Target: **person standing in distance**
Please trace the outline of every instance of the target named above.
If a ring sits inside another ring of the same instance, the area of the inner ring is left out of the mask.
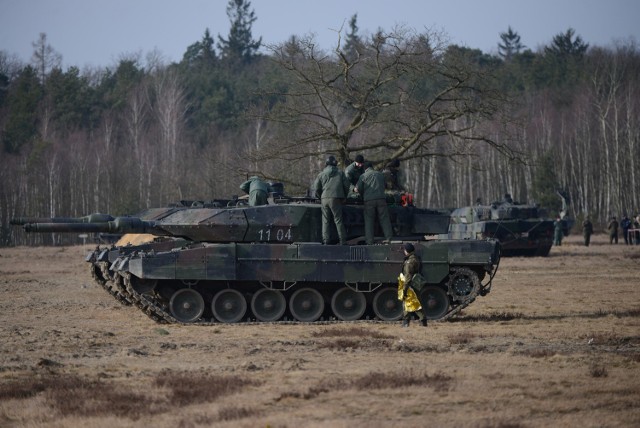
[[[590,244],[590,239],[593,232],[593,225],[589,218],[587,217],[583,222],[582,228],[583,230],[584,245],[588,247]]]
[[[365,236],[367,245],[372,245],[374,241],[375,220],[377,215],[379,221],[385,238],[385,243],[389,243],[393,234],[388,207],[385,194],[385,178],[382,172],[374,170],[371,162],[365,162],[365,172],[360,176],[356,185],[356,191],[362,196],[364,203]]]
[[[348,193],[349,187],[349,181],[343,172],[338,169],[337,164],[337,159],[333,156],[328,156],[325,163],[326,165],[324,169],[317,177],[314,183],[313,187],[316,197],[321,199],[322,221],[322,234],[323,244],[329,244],[331,239],[330,228],[333,222],[337,229],[340,245],[346,245],[346,229],[343,222],[342,205]]]
[[[618,244],[618,232],[619,224],[615,216],[613,216],[610,221],[607,228],[609,230],[609,234],[610,244],[614,244],[612,243]]]
[[[632,240],[629,239],[629,234],[628,232],[632,225],[632,223],[628,216],[625,213],[622,218],[619,225],[622,230],[623,237],[625,242],[625,244],[633,244]]]
[[[563,228],[564,226],[562,220],[560,216],[559,217],[558,215],[556,220],[553,224],[554,228],[554,234],[553,245],[558,246],[560,246],[562,241],[563,235]]]

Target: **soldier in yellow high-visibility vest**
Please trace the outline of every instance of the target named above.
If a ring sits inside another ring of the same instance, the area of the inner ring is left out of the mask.
[[[414,287],[413,282],[415,276],[420,273],[421,267],[421,260],[415,253],[415,249],[414,245],[407,242],[404,246],[405,259],[403,265],[403,270],[398,279],[398,299],[403,301],[403,317],[402,326],[408,328],[411,316],[411,313],[415,313],[423,326],[427,326],[427,319]]]

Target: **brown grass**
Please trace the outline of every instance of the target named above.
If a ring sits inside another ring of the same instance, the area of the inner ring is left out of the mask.
[[[409,370],[399,372],[395,371],[391,372],[370,372],[358,377],[344,378],[335,378],[322,381],[320,384],[310,388],[304,392],[294,391],[286,391],[276,398],[276,402],[289,398],[309,400],[315,398],[321,394],[330,394],[334,392],[349,390],[354,390],[364,392],[369,392],[374,390],[389,389],[402,389],[410,387],[428,387],[437,392],[444,392],[450,390],[453,378],[443,373],[437,373],[430,375],[426,373],[408,369]]]
[[[261,384],[259,382],[238,376],[212,376],[199,373],[184,373],[162,372],[154,381],[156,386],[169,389],[168,397],[156,398],[151,395],[132,391],[131,387],[95,379],[87,379],[72,375],[60,374],[50,374],[34,379],[22,379],[0,384],[0,400],[18,399],[23,400],[42,394],[52,409],[62,416],[83,416],[87,417],[111,415],[136,420],[148,415],[166,412],[179,407],[207,402],[213,402],[219,398],[242,390],[246,387]],[[233,414],[239,419],[243,413],[252,414],[248,409],[229,409],[224,411],[222,420],[234,419]]]
[[[85,379],[74,375],[52,374],[36,379],[21,379],[0,385],[0,399],[26,399],[42,393],[52,409],[62,416],[89,416],[114,415],[135,420],[152,413],[162,411],[166,404],[161,400],[154,399],[143,394],[133,392],[129,387],[109,383],[99,380]]]
[[[476,335],[468,331],[463,331],[454,335],[449,335],[448,338],[450,344],[467,344],[471,343],[474,338],[476,338]]]
[[[198,373],[164,371],[155,378],[154,384],[159,387],[170,389],[169,400],[176,405],[181,406],[215,401],[219,397],[235,393],[249,386],[258,386],[261,382],[235,375],[215,375]]]
[[[363,391],[389,388],[393,389],[404,388],[414,386],[429,387],[439,392],[445,391],[449,389],[453,378],[443,373],[436,373],[432,375],[422,372],[417,372],[413,370],[409,370],[401,372],[393,372],[389,373],[383,372],[370,372],[347,383],[347,388],[352,388]]]
[[[350,326],[348,327],[340,327],[325,329],[326,330],[315,331],[311,333],[311,337],[322,338],[347,337],[367,338],[378,339],[392,339],[395,337],[381,332],[374,326],[368,328],[357,326]]]
[[[554,350],[541,348],[539,349],[530,349],[524,350],[517,352],[517,354],[534,358],[543,358],[550,357],[556,355],[556,353]]]
[[[640,400],[640,305],[637,298],[639,248],[609,245],[608,238],[596,235],[594,245],[587,248],[579,244],[581,237],[570,237],[545,258],[503,258],[490,294],[479,298],[449,322],[434,322],[424,329],[416,323],[404,329],[397,323],[366,322],[313,324],[279,323],[197,326],[155,323],[135,307],[122,305],[92,281],[80,247],[0,249],[0,427],[66,427],[194,428],[203,426],[240,427],[406,426],[535,428],[552,426],[623,427],[640,426],[637,404]]]
[[[229,421],[243,419],[251,417],[259,416],[263,414],[263,412],[254,408],[241,406],[240,407],[232,406],[222,408],[218,412],[218,419],[222,421]]]
[[[602,365],[594,364],[592,364],[589,369],[590,375],[595,378],[606,377],[608,376],[608,372],[606,367]]]

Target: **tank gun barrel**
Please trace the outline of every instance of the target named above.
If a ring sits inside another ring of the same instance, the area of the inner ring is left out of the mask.
[[[10,225],[21,225],[23,226],[28,224],[53,223],[59,224],[60,223],[103,223],[115,220],[111,215],[105,214],[95,213],[90,215],[81,217],[53,217],[49,218],[45,217],[18,217],[10,220]]]
[[[23,225],[24,230],[29,233],[48,233],[52,232],[59,233],[147,233],[159,236],[171,235],[170,233],[157,227],[155,222],[142,220],[135,217],[116,217],[113,221],[95,222],[71,222],[67,223],[59,222],[47,222],[43,223],[37,222],[31,223],[27,223]]]

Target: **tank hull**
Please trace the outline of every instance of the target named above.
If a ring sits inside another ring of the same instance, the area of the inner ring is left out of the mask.
[[[554,226],[552,220],[537,219],[525,220],[480,221],[469,224],[450,224],[448,238],[453,239],[496,239],[501,243],[502,255],[506,257],[513,256],[547,256],[553,244],[553,236]]]
[[[142,308],[158,322],[237,322],[236,317],[228,317],[214,310],[220,299],[220,294],[232,294],[230,306],[242,308],[240,318],[245,321],[276,321],[284,317],[303,322],[334,319],[350,320],[370,318],[386,321],[398,319],[403,311],[397,297],[397,282],[404,258],[401,242],[384,245],[337,246],[312,243],[272,244],[228,243],[186,246],[178,251],[156,252],[140,251],[123,256],[114,261],[110,269],[124,280],[129,299]],[[424,296],[427,317],[431,319],[445,319],[454,315],[481,295],[488,294],[491,281],[480,282],[487,277],[493,277],[499,261],[499,244],[495,241],[433,240],[414,243],[417,253],[423,261],[422,272],[427,284],[424,292],[435,297]],[[272,320],[255,307],[255,296],[262,296],[264,290],[268,290],[284,302],[282,316]],[[312,295],[310,306],[323,307],[321,311],[310,315],[304,310],[296,310],[298,294],[305,291]],[[469,289],[453,289],[450,281],[452,273],[462,268],[467,271]],[[189,306],[201,306],[195,316],[189,311],[183,312],[183,297],[189,297]],[[362,308],[357,317],[344,307],[356,306],[356,300]]]

